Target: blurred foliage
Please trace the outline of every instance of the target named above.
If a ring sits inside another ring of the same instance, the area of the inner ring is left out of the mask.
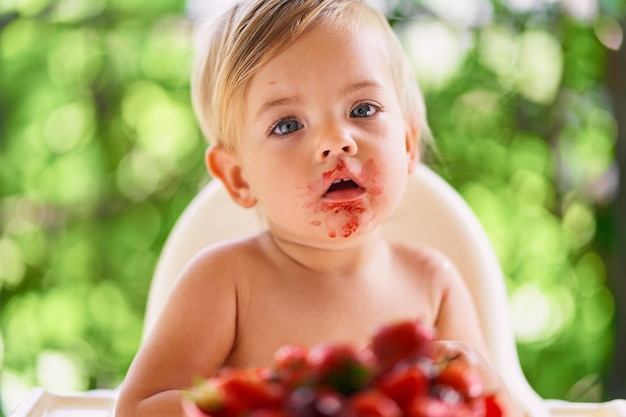
[[[191,28],[182,1],[137,1],[26,0],[0,3],[0,326],[0,390],[5,413],[33,386],[40,385],[59,390],[80,390],[119,385],[139,345],[148,286],[161,247],[174,221],[207,177],[203,161],[205,143],[197,128],[190,105],[189,85]]]
[[[205,145],[194,119],[189,94],[192,25],[186,18],[183,0],[4,0],[0,5],[0,372],[0,415],[13,407],[33,385],[60,390],[81,390],[118,386],[140,343],[144,308],[151,275],[164,240],[179,214],[208,178],[202,161]],[[597,236],[609,236],[612,230],[599,230],[598,212],[614,197],[616,121],[607,97],[604,79],[607,48],[615,46],[625,1],[605,0],[591,19],[578,16],[557,2],[535,2],[539,7],[522,9],[485,1],[473,20],[455,18],[439,1],[386,1],[386,8],[413,59],[425,92],[438,151],[432,165],[463,194],[478,214],[493,241],[505,271],[522,364],[531,383],[542,396],[575,400],[603,399],[602,380],[609,366],[613,344],[614,298],[606,284],[606,266],[596,247]],[[436,49],[423,40],[434,34],[449,41]]]
[[[606,269],[596,244],[598,233],[597,211],[609,204],[617,191],[615,157],[617,127],[604,81],[607,46],[618,46],[624,36],[616,19],[601,11],[587,19],[573,16],[556,4],[523,13],[493,7],[494,16],[488,23],[477,26],[445,23],[437,22],[461,45],[453,48],[440,44],[437,51],[453,50],[458,56],[448,61],[459,64],[442,79],[442,70],[422,73],[432,128],[438,145],[435,166],[461,193],[477,213],[492,240],[504,269],[523,369],[534,388],[544,397],[596,401],[604,399],[602,382],[609,367],[613,346],[614,298],[606,284]],[[414,34],[410,26],[425,26],[423,22],[409,22],[407,33]],[[414,56],[424,58],[418,41]],[[619,38],[618,43],[606,45],[609,38]],[[603,31],[616,31],[602,40]]]

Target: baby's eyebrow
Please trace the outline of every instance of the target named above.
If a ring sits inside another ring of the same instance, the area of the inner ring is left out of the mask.
[[[356,92],[360,90],[369,89],[384,89],[383,85],[378,82],[374,80],[364,80],[362,81],[356,82],[347,86],[342,92],[344,94],[348,94]]]
[[[300,103],[300,99],[297,95],[292,97],[285,97],[274,100],[269,101],[263,104],[259,110],[256,115],[256,120],[258,120],[266,113],[277,107],[293,105]]]

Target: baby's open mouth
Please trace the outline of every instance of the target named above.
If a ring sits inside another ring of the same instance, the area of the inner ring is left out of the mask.
[[[359,185],[355,182],[348,178],[344,178],[346,179],[342,179],[334,181],[329,188],[326,193],[327,194],[337,191],[339,191],[351,189],[358,189]]]
[[[361,188],[358,184],[349,178],[342,178],[344,179],[335,180],[330,186],[326,192],[325,197],[327,197],[331,194],[335,195],[335,194],[339,195],[340,194],[345,194],[346,191],[353,190],[357,190]],[[344,193],[341,193],[342,190]]]

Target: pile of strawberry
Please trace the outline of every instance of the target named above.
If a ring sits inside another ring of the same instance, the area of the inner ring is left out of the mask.
[[[382,326],[372,336],[370,348],[361,351],[348,344],[327,344],[308,348],[285,346],[277,351],[273,367],[251,370],[224,369],[218,376],[201,382],[188,392],[183,402],[188,417],[450,417],[499,417],[503,414],[494,397],[485,394],[479,377],[462,361],[435,362],[433,349],[434,333],[419,321],[405,321]]]

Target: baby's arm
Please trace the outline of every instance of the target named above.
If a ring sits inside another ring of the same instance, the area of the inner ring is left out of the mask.
[[[481,377],[486,392],[494,394],[504,411],[506,417],[518,417],[523,415],[519,405],[514,402],[502,380],[490,365],[490,359],[474,303],[465,283],[451,263],[447,263],[442,273],[442,297],[436,322],[438,340],[438,356],[442,359],[463,361],[476,370]]]
[[[196,378],[213,376],[228,356],[234,343],[236,328],[236,287],[232,270],[233,262],[229,262],[227,256],[207,252],[195,259],[183,273],[176,285],[152,333],[134,360],[122,386],[116,410],[116,417],[167,416],[182,416],[181,390],[192,386]]]

